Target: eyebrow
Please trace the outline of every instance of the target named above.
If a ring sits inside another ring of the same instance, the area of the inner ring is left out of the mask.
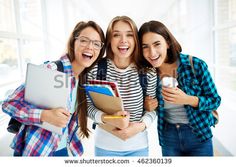
[[[161,43],[158,39],[156,42],[155,40],[152,44],[151,42],[151,45]],[[147,45],[149,44],[143,43],[141,44],[143,45]]]
[[[114,32],[112,33],[120,32],[133,33],[133,31],[132,30],[126,31],[113,30],[112,32]]]

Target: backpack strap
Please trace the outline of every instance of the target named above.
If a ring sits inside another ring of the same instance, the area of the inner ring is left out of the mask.
[[[139,80],[143,93],[143,104],[146,96],[147,88],[147,74],[143,72],[141,73],[139,73]],[[145,113],[143,108],[142,117]]]
[[[107,68],[107,60],[106,58],[102,58],[102,59],[98,61],[97,75],[96,78],[98,80],[106,80]],[[95,130],[97,123],[93,122],[92,127],[93,130],[94,128]]]
[[[99,80],[106,80],[107,68],[107,59],[105,58],[101,58],[103,59],[99,60],[98,64],[97,75],[96,79]]]
[[[55,63],[57,67],[57,71],[64,72],[64,68],[63,64],[61,60],[58,60],[53,62]]]
[[[189,59],[192,70],[195,76],[195,70],[193,64],[192,56],[190,55],[189,54]]]
[[[139,73],[139,81],[143,91],[143,97],[147,96],[146,95],[147,89],[147,74],[145,73]]]

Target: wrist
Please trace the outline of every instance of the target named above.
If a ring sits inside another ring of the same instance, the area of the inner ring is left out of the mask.
[[[48,110],[42,110],[40,117],[40,121],[43,122],[48,122],[46,121],[47,117]]]
[[[193,107],[198,107],[199,102],[199,98],[196,96],[190,96],[189,101],[189,105]]]
[[[140,122],[140,130],[141,132],[144,131],[147,127],[145,123],[146,122]]]

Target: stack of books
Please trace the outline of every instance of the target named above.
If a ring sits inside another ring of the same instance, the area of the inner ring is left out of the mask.
[[[84,85],[86,93],[96,107],[102,111],[110,115],[111,115],[118,111],[124,110],[122,99],[121,99],[119,90],[116,82],[112,82],[100,80],[90,80],[89,83]]]
[[[93,103],[95,107],[107,114],[109,118],[122,118],[121,116],[113,115],[114,114],[119,111],[124,111],[124,109],[122,99],[120,96],[120,93],[116,82],[112,82],[100,80],[91,80],[90,79],[89,84],[84,85],[86,93]],[[121,139],[113,130],[117,128],[116,127],[106,124],[99,124],[100,127],[105,130]]]

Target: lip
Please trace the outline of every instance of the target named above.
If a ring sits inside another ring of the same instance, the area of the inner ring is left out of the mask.
[[[129,46],[118,46],[118,49],[129,49]]]
[[[150,57],[148,58],[152,61],[156,61],[162,56],[159,55],[154,57]]]
[[[129,48],[130,47],[126,45],[122,45],[117,47],[120,53],[122,54],[126,54],[128,52]]]
[[[83,52],[82,55],[85,59],[86,58],[92,59],[93,58],[93,54],[88,52]]]

